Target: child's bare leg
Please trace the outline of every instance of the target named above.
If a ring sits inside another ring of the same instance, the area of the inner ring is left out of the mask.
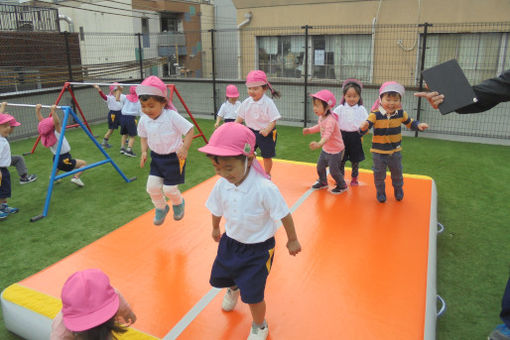
[[[128,144],[128,148],[132,149],[133,145],[134,145],[135,139],[136,136],[130,136],[129,139]]]
[[[108,129],[108,130],[105,135],[104,137],[105,139],[109,139],[113,132],[113,129]]]
[[[264,321],[265,317],[266,309],[266,305],[265,301],[264,301],[254,304],[249,304],[250,310],[252,315],[253,321],[256,325],[262,325]]]
[[[86,166],[86,162],[84,160],[76,159],[76,164],[75,169],[84,168],[82,167]],[[79,178],[82,173],[83,172],[79,172],[75,174],[74,177]]]
[[[123,149],[126,142],[128,134],[127,136],[127,134],[123,134],[121,137],[121,149],[122,147]]]
[[[263,158],[264,168],[265,172],[269,175],[270,175],[273,163],[272,160],[272,158]]]

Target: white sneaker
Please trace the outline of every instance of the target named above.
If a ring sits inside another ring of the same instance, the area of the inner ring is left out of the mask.
[[[235,307],[240,294],[240,289],[234,290],[230,289],[232,288],[227,288],[227,290],[224,296],[222,304],[222,309],[225,311],[232,311]]]
[[[247,339],[248,340],[265,340],[268,336],[269,330],[267,324],[266,324],[265,328],[261,329],[262,328],[252,326],[251,329],[250,333]]]
[[[75,184],[80,187],[83,187],[84,185],[84,184],[81,180],[80,178],[73,177],[71,180],[71,182]]]

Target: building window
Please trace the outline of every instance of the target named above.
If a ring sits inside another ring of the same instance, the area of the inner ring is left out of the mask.
[[[370,81],[370,73],[372,60],[371,41],[371,35],[323,35],[319,36],[311,36],[308,44],[309,48],[308,67],[311,78],[328,79],[338,79],[355,78],[365,81]],[[305,41],[304,36],[277,36],[273,37],[257,37],[259,69],[273,76],[296,78],[302,77],[304,71]]]
[[[182,15],[178,13],[164,12],[162,13],[161,14],[160,20],[161,26],[161,32],[182,32],[183,30],[182,19]]]
[[[451,59],[457,59],[467,78],[473,84],[478,83],[484,80],[495,76],[499,74],[504,70],[510,67],[510,54],[508,33],[456,33],[452,34],[433,34],[427,35],[427,47],[425,55],[425,63],[424,68],[428,68]]]
[[[142,18],[141,20],[142,32],[143,44],[143,48],[149,48],[150,46],[149,24],[149,19],[147,18]]]

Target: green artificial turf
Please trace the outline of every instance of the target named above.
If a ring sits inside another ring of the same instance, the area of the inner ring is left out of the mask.
[[[405,173],[428,175],[436,181],[438,192],[438,219],[447,229],[438,236],[437,263],[437,291],[447,302],[448,310],[437,322],[437,339],[483,339],[500,320],[498,316],[503,292],[509,273],[510,241],[510,217],[509,212],[510,184],[510,147],[436,140],[432,139],[404,137],[402,154]],[[81,176],[86,187],[80,188],[69,182],[70,177],[55,185],[48,216],[32,224],[28,219],[42,213],[51,169],[51,152],[40,145],[34,154],[25,156],[30,173],[36,173],[39,178],[36,182],[20,186],[15,168],[10,168],[12,181],[12,197],[9,202],[13,206],[20,208],[20,212],[0,222],[0,290],[41,270],[153,208],[145,187],[149,164],[142,170],[139,165],[139,157],[129,158],[119,154],[120,142],[118,132],[114,132],[110,142],[114,147],[108,150],[113,159],[129,178],[136,176],[138,180],[127,184],[109,163],[87,171]],[[319,151],[308,150],[308,142],[319,139],[317,135],[302,136],[301,128],[278,126],[277,158],[316,163]],[[184,191],[215,174],[210,161],[195,149],[203,145],[202,139],[195,139],[190,150],[186,174],[186,184],[180,187]],[[67,130],[66,135],[71,144],[73,157],[83,159],[90,163],[105,159],[81,129]],[[35,138],[11,143],[12,154],[18,154],[30,151]],[[363,139],[367,159],[360,164],[362,168],[370,169],[372,165],[370,154],[370,135]],[[213,120],[199,119],[199,123],[207,137],[212,133]],[[0,324],[0,339],[18,339],[6,330],[2,320]],[[94,134],[101,137],[106,131],[106,124],[92,126]],[[134,152],[139,155],[140,146],[137,139]],[[309,185],[313,184],[316,178],[309,178]]]

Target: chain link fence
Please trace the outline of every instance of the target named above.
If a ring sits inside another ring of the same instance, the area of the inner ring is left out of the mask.
[[[488,23],[397,25],[319,26],[256,28],[142,34],[134,33],[3,32],[0,36],[0,101],[10,101],[14,103],[53,104],[65,81],[137,83],[149,75],[157,75],[169,83],[174,83],[193,114],[212,118],[225,98],[225,86],[232,83],[238,86],[243,101],[247,96],[244,81],[245,75],[252,69],[264,70],[273,86],[283,95],[275,101],[283,117],[280,123],[305,126],[317,120],[311,109],[309,94],[327,87],[340,99],[342,81],[348,78],[358,78],[364,83],[363,98],[367,109],[376,100],[380,83],[395,79],[408,89],[402,105],[413,117],[430,124],[430,129],[419,135],[445,138],[477,140],[481,138],[490,143],[510,143],[510,104],[501,104],[485,113],[470,115],[451,114],[444,117],[411,94],[421,89],[421,70],[453,58],[457,59],[472,84],[497,75],[510,67],[510,22]],[[88,121],[105,121],[107,108],[91,86],[75,86],[74,91]],[[12,136],[13,139],[37,135],[33,112],[16,108],[13,112],[23,124]],[[70,105],[70,99],[65,95],[60,103]],[[180,103],[176,103],[177,108],[184,112]]]

